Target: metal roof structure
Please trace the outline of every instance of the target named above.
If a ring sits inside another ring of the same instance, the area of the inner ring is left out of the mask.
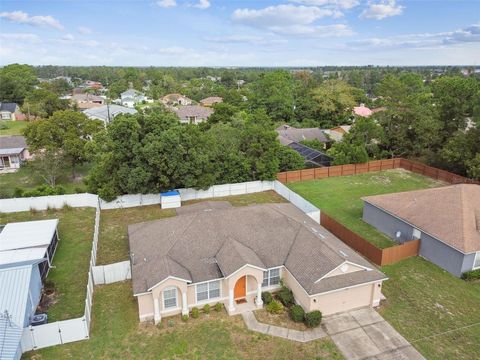
[[[333,159],[329,156],[324,153],[306,146],[296,142],[291,142],[288,146],[299,153],[305,160],[307,162],[320,166],[330,166],[331,162]]]
[[[0,313],[0,359],[5,360],[12,360],[17,358],[17,353],[20,341],[23,333],[23,329],[15,324],[7,317],[9,313]]]
[[[48,248],[48,245],[44,246],[38,247],[33,248],[19,249],[14,250],[0,251],[0,267],[5,265],[12,264],[27,263],[32,264],[38,261],[44,261],[45,254]]]
[[[56,231],[58,223],[58,219],[52,219],[50,220],[44,220],[23,222],[11,223],[7,224],[0,233],[0,252],[10,250],[22,249],[38,247],[44,247],[49,245]]]

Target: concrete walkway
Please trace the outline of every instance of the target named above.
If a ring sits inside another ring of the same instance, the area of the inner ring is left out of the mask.
[[[320,339],[327,336],[324,330],[320,327],[310,330],[305,331],[301,331],[270,325],[264,323],[258,322],[255,316],[252,311],[242,313],[242,316],[247,327],[250,330],[265,334],[282,338],[294,341],[303,342],[308,342],[314,340]]]
[[[388,360],[392,359],[397,360],[424,360],[423,356],[404,338],[374,310],[370,308],[364,308],[340,314],[325,317],[322,324],[328,334],[345,357],[349,360]]]

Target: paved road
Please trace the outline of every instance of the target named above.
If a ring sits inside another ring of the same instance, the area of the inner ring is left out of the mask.
[[[361,309],[326,317],[322,320],[322,325],[326,332],[332,339],[343,354],[349,360],[424,360],[425,358],[404,338],[374,310],[370,308],[363,308]]]

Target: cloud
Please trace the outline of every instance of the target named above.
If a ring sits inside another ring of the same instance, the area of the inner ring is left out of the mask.
[[[76,38],[71,34],[66,34],[60,38],[63,40],[68,41],[72,41]]]
[[[296,25],[284,27],[272,27],[271,30],[278,34],[282,34],[286,35],[318,38],[325,37],[337,37],[350,36],[355,34],[348,25],[344,24],[335,24],[333,25]]]
[[[156,2],[157,5],[162,8],[169,8],[176,7],[177,5],[176,0],[160,0]]]
[[[283,39],[275,39],[252,35],[225,35],[227,36],[207,37],[203,39],[206,41],[215,43],[234,44],[244,44],[261,45],[265,46],[272,45],[284,44],[288,42],[287,40]]]
[[[0,35],[0,39],[31,42],[38,42],[40,39],[38,35],[29,33],[1,33]]]
[[[11,12],[0,12],[0,18],[4,18],[16,23],[25,24],[41,27],[51,27],[60,30],[64,29],[63,25],[56,19],[50,15],[44,16],[30,16],[26,13],[22,11],[15,11]]]
[[[232,16],[233,20],[240,23],[253,26],[265,28],[298,25],[306,25],[311,24],[317,20],[324,17],[337,17],[341,16],[341,13],[335,10],[329,9],[324,9],[316,7],[304,6],[297,6],[290,4],[285,4],[283,5],[271,6],[261,9],[236,9]]]
[[[445,33],[443,37],[443,43],[448,44],[458,43],[473,42],[480,42],[480,24],[476,24],[465,28],[454,31],[449,33]]]
[[[198,3],[192,5],[193,7],[201,9],[206,9],[210,7],[211,5],[209,0],[199,0]]]
[[[93,33],[91,32],[93,31],[89,28],[84,26],[79,26],[77,29],[79,33],[85,35]]]
[[[402,14],[404,7],[396,4],[396,0],[381,0],[378,2],[369,1],[368,6],[360,15],[361,18],[370,19],[381,20],[388,17],[395,16]]]
[[[357,0],[289,0],[292,2],[308,5],[313,6],[326,6],[338,8],[343,9],[350,9],[359,5],[361,1]]]

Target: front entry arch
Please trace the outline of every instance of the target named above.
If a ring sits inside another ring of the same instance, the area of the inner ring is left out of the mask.
[[[234,291],[234,298],[236,301],[241,300],[245,300],[246,298],[246,287],[247,289],[246,282],[246,275],[245,275],[241,277],[240,277],[235,284]]]

